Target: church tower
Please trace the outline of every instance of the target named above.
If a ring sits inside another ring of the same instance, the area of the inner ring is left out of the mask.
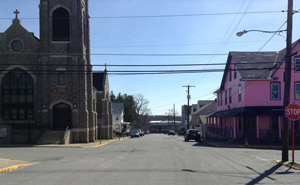
[[[43,110],[40,118],[49,129],[58,130],[62,130],[68,128],[72,129],[72,142],[89,142],[95,140],[97,133],[96,117],[93,106],[93,97],[92,68],[90,60],[90,42],[89,19],[89,8],[88,0],[40,0],[40,38],[41,68],[40,93],[42,94]]]

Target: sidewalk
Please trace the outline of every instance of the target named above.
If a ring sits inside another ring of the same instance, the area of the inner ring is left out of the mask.
[[[214,147],[229,148],[246,148],[263,149],[282,149],[282,146],[280,145],[272,145],[254,144],[247,144],[249,145],[244,144],[236,143],[228,141],[222,141],[210,139],[203,139],[203,142],[209,145]],[[295,146],[296,151],[297,150],[300,150],[300,146]],[[290,148],[291,150],[291,145]]]
[[[108,140],[102,140],[100,145],[100,140],[99,142],[87,143],[79,143],[63,144],[50,144],[38,145],[20,144],[6,144],[0,145],[0,148],[11,147],[45,147],[62,148],[95,148],[107,145],[111,143],[122,141],[129,138],[130,137],[125,137],[123,138],[116,138]]]
[[[296,170],[300,170],[300,163],[299,162],[295,162],[293,163],[289,161],[285,162],[278,160],[276,160],[276,163],[281,164],[287,167],[292,168]]]

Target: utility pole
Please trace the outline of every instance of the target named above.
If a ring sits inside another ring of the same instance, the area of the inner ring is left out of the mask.
[[[176,133],[176,128],[175,115],[175,104],[173,104],[173,111],[174,125],[174,130]]]
[[[186,85],[188,86],[181,86],[183,87],[187,87],[188,89],[187,101],[188,107],[186,113],[187,111],[186,115],[187,113],[187,129],[189,129],[189,116],[190,112],[189,114],[190,110],[189,107],[190,93],[190,87],[196,87],[194,86]]]
[[[290,103],[290,93],[291,73],[291,64],[292,36],[292,32],[293,4],[293,0],[288,0],[287,24],[287,29],[286,48],[285,63],[284,84],[284,110]],[[283,115],[283,128],[282,149],[282,161],[288,161],[289,159],[288,151],[289,147],[289,121],[287,117]]]

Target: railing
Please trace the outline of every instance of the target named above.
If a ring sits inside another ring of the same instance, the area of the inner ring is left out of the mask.
[[[44,125],[41,125],[40,127],[40,131],[38,135],[36,143],[39,144],[39,142],[44,133],[45,133],[46,129]]]
[[[67,126],[64,132],[63,143],[65,144],[69,144],[70,133],[69,126]]]

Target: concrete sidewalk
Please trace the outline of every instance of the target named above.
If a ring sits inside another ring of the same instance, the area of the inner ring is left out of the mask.
[[[295,162],[293,163],[290,161],[288,161],[284,162],[280,160],[276,160],[276,163],[281,164],[287,167],[292,168],[296,170],[300,170],[300,163],[299,162]]]
[[[100,145],[100,140],[99,142],[87,143],[79,143],[63,144],[50,144],[38,145],[20,144],[6,144],[0,145],[0,148],[11,147],[46,147],[63,148],[95,148],[107,145],[111,143],[122,141],[129,138],[130,137],[125,137],[123,138],[118,138],[107,140],[102,140]]]
[[[282,149],[282,146],[280,145],[272,145],[254,144],[243,144],[231,142],[225,141],[218,141],[211,139],[203,139],[202,141],[207,144],[211,146],[225,148],[246,148],[263,149]],[[295,146],[296,151],[297,150],[300,150],[300,146]],[[290,148],[291,150],[291,145]]]

